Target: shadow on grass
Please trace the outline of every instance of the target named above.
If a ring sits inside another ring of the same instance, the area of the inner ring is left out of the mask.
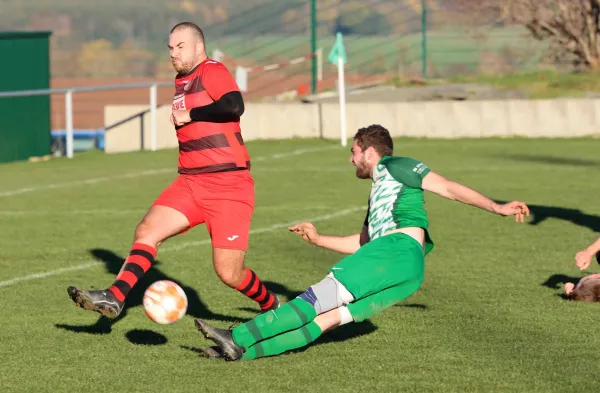
[[[585,213],[579,209],[543,205],[527,204],[530,209],[531,216],[528,225],[536,226],[549,219],[558,219],[572,223],[579,226],[587,228],[595,232],[600,232],[600,216]],[[496,200],[497,203],[502,204],[506,203],[509,201]]]
[[[564,294],[563,288],[564,284],[570,282],[576,285],[580,281],[581,277],[575,277],[562,274],[553,274],[545,281],[541,285],[551,289],[559,290],[563,291],[555,295],[565,300],[568,300],[568,297]]]
[[[136,345],[147,345],[151,346],[162,345],[166,344],[168,341],[167,337],[162,334],[155,332],[151,330],[139,329],[133,329],[126,333],[125,336],[130,342]]]
[[[95,323],[84,325],[55,324],[56,328],[67,330],[76,333],[99,334],[108,334],[112,332],[112,326],[127,316],[130,309],[142,306],[143,295],[146,289],[153,283],[160,280],[169,280],[179,284],[186,294],[188,301],[188,305],[187,314],[197,318],[212,320],[217,320],[231,322],[245,322],[247,318],[231,316],[212,312],[202,301],[196,291],[191,287],[186,285],[177,279],[162,272],[160,268],[161,262],[157,260],[150,269],[130,292],[127,298],[125,307],[119,317],[112,319],[101,316],[99,316]],[[89,251],[94,258],[104,263],[106,272],[116,276],[119,272],[125,260],[124,258],[109,250],[103,249],[94,249]],[[252,310],[256,312],[261,311],[257,309]]]
[[[307,350],[311,347],[327,343],[338,342],[346,342],[351,339],[373,333],[378,328],[371,322],[367,320],[360,323],[352,323],[338,328],[323,335],[310,345],[287,352],[281,355],[286,355],[303,352]],[[205,358],[203,348],[212,347],[218,349],[218,347],[214,347],[214,343],[210,342],[210,344],[202,348],[198,347],[181,345],[180,348],[196,353],[200,357]],[[198,338],[204,340],[204,338],[200,334]]]
[[[505,155],[499,156],[504,159],[508,159],[516,161],[535,163],[547,164],[554,165],[573,166],[586,167],[595,167],[600,168],[600,161],[584,159],[563,157],[552,156],[546,155],[533,155],[515,154],[510,155]]]

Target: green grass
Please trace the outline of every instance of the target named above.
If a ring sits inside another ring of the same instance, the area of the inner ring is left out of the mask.
[[[499,76],[487,76],[483,75],[471,77],[458,77],[451,79],[453,82],[470,83],[481,83],[488,84],[501,89],[522,90],[532,99],[540,99],[562,97],[582,97],[588,92],[596,92],[600,91],[600,74],[591,72],[589,73],[561,73],[549,70],[536,72]]]
[[[425,198],[436,248],[426,260],[426,279],[418,293],[362,324],[349,325],[327,335],[305,351],[249,362],[230,363],[201,359],[190,348],[210,345],[194,330],[192,315],[207,317],[220,327],[252,317],[258,311],[251,301],[220,283],[212,268],[209,245],[185,247],[186,243],[208,239],[204,226],[167,242],[155,266],[133,293],[125,317],[112,325],[73,305],[65,294],[67,285],[104,287],[111,283],[129,249],[134,227],[157,195],[175,177],[176,151],[106,156],[98,152],[78,155],[75,159],[0,165],[0,258],[0,281],[97,261],[94,266],[0,287],[1,308],[0,384],[3,392],[84,391],[192,392],[205,391],[244,392],[275,391],[562,392],[598,391],[599,335],[595,333],[600,305],[574,303],[561,299],[558,287],[541,285],[556,275],[581,276],[572,257],[596,237],[600,224],[599,184],[591,181],[600,169],[597,141],[588,139],[558,140],[517,140],[397,141],[396,152],[420,159],[442,174],[502,200],[521,199],[531,204],[534,214],[525,225],[429,194]],[[348,151],[326,141],[296,140],[248,143],[251,155],[256,158],[308,148],[332,148],[290,156],[255,161],[252,172],[256,182],[257,202],[252,229],[327,215],[366,204],[370,182],[357,180],[348,161]],[[283,228],[251,235],[247,262],[285,301],[324,276],[340,255],[310,246]],[[170,327],[153,324],[144,314],[138,300],[145,285],[162,278],[174,279],[185,285],[191,301],[190,315]],[[315,223],[322,233],[347,234],[360,230],[365,211],[359,210]],[[165,168],[173,171],[127,177],[131,173]],[[5,193],[24,188],[36,189],[8,197]],[[86,184],[75,183],[85,179],[97,179]]]
[[[473,84],[479,84],[488,85],[500,90],[518,90],[526,93],[529,99],[577,98],[585,97],[587,93],[600,93],[600,76],[597,72],[579,73],[562,73],[551,70],[541,70],[536,72],[496,75],[458,76],[446,79],[436,78],[430,78],[419,84],[423,86],[446,85],[450,83]],[[398,87],[415,86],[415,81],[406,79],[393,78],[388,83]]]

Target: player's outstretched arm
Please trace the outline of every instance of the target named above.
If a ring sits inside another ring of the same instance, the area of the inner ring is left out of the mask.
[[[582,270],[586,269],[590,266],[592,258],[600,251],[600,238],[593,243],[589,245],[586,249],[582,250],[576,254],[575,258],[577,266]]]
[[[524,222],[524,217],[530,215],[529,209],[524,202],[514,201],[504,204],[498,204],[480,193],[468,187],[456,182],[447,179],[438,174],[431,171],[422,179],[422,187],[423,189],[437,194],[448,199],[458,201],[462,203],[477,207],[492,213],[504,216],[514,215],[517,222]]]
[[[352,254],[360,248],[361,244],[361,234],[357,234],[346,236],[335,236],[319,234],[313,224],[308,222],[302,222],[289,228],[288,229],[292,232],[296,233],[309,243],[318,246],[345,254]]]

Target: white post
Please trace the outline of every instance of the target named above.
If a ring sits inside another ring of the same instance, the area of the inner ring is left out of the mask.
[[[317,59],[317,80],[322,82],[323,78],[323,48],[319,48],[317,51],[316,55]]]
[[[73,119],[72,96],[72,90],[69,90],[65,95],[65,109],[66,131],[66,152],[67,158],[73,158]]]
[[[248,73],[247,69],[241,66],[237,66],[236,69],[236,83],[241,92],[247,92],[248,90]]]
[[[217,48],[213,50],[212,55],[212,59],[216,61],[222,62],[224,53]]]
[[[150,117],[151,139],[151,150],[156,152],[157,148],[157,85],[153,84],[150,88]]]
[[[338,88],[339,96],[340,114],[341,136],[341,144],[345,147],[347,143],[346,132],[346,119],[345,96],[344,64],[341,55],[338,58]]]

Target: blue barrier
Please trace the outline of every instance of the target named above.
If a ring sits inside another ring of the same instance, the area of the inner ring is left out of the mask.
[[[79,149],[74,146],[75,150],[84,151],[93,148],[104,150],[105,140],[105,129],[98,129],[94,130],[73,130],[74,145],[79,145]],[[66,130],[51,130],[51,136],[52,144],[55,146],[66,146]],[[92,144],[76,143],[78,141],[84,142],[85,140],[92,142]],[[65,150],[61,148],[60,150]]]

